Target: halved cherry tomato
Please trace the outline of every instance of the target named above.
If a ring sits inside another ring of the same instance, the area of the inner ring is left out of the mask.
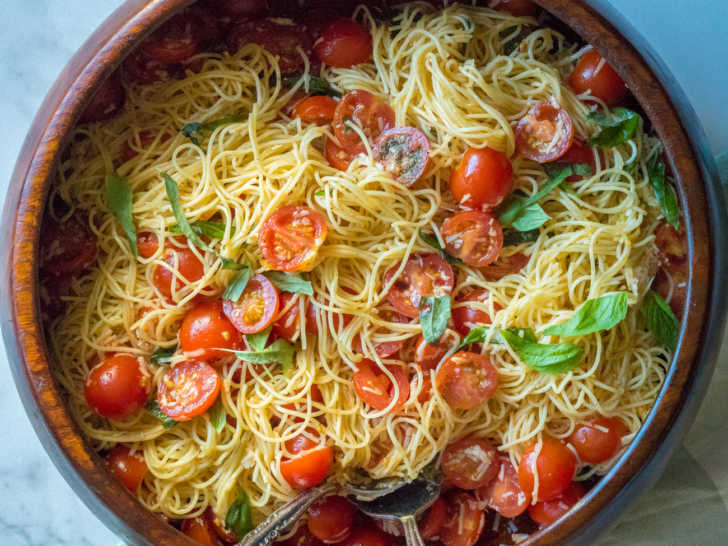
[[[441,464],[443,475],[449,482],[462,489],[471,490],[487,486],[496,476],[500,466],[496,463],[497,451],[488,441],[472,436],[468,436],[448,445],[442,455]]]
[[[167,63],[183,62],[201,51],[203,43],[198,24],[189,14],[183,12],[171,18],[160,27],[150,36],[140,44],[139,49],[145,56]]]
[[[347,126],[347,122],[352,122],[360,127],[364,135],[370,140],[374,140],[384,131],[395,125],[395,113],[387,103],[367,91],[361,90],[354,90],[348,92],[339,102],[335,111],[333,126],[334,132],[341,146],[352,153],[362,151],[364,146],[358,133]]]
[[[369,31],[352,19],[341,18],[332,22],[323,28],[321,36],[314,45],[314,50],[319,60],[324,63],[337,68],[349,68],[355,65],[365,62],[372,57],[372,39]]]
[[[280,463],[281,474],[291,487],[297,489],[314,487],[323,481],[328,474],[333,463],[333,448],[329,446],[322,446],[303,433],[295,438],[286,442],[286,448],[294,457],[289,459],[285,459]]]
[[[144,231],[146,232],[140,232],[137,237],[137,247],[139,255],[146,259],[151,258],[157,251],[159,247],[159,240],[156,234],[152,232]]]
[[[500,254],[503,244],[503,234],[500,224],[497,219],[485,212],[472,210],[460,212],[446,219],[441,226],[441,235],[445,243],[446,251],[451,255],[474,267],[484,267],[494,262]]]
[[[452,408],[466,410],[475,408],[483,404],[493,395],[498,385],[498,374],[497,370],[487,357],[479,354],[463,351],[454,354],[441,364],[435,375],[435,387],[445,400]]]
[[[377,527],[376,524],[357,524],[351,532],[347,539],[340,543],[340,546],[391,546],[392,542],[389,535]]]
[[[181,525],[181,532],[203,546],[220,546],[220,542],[213,526],[205,514],[191,518],[184,519]]]
[[[442,497],[438,497],[430,507],[418,524],[420,535],[423,540],[429,540],[438,536],[446,521],[447,517],[447,505]]]
[[[497,281],[508,275],[517,273],[523,269],[528,263],[530,259],[529,256],[519,252],[506,257],[502,255],[493,263],[481,269],[480,270],[486,280],[493,281]]]
[[[224,313],[237,330],[245,334],[252,334],[262,331],[272,323],[278,312],[279,306],[278,292],[274,285],[264,275],[256,274],[248,282],[242,294],[237,302],[224,300],[222,306]]]
[[[402,272],[392,285],[387,295],[387,299],[396,310],[408,317],[415,318],[419,316],[419,308],[423,298],[451,294],[454,284],[454,273],[450,265],[438,254],[417,254],[410,256]],[[385,273],[383,282],[387,284],[392,281],[399,265],[394,265]]]
[[[628,90],[623,80],[605,60],[592,48],[580,57],[568,79],[568,84],[577,95],[589,91],[591,95],[602,100],[609,107],[615,106],[621,103],[628,94]]]
[[[531,501],[531,497],[521,490],[516,470],[507,456],[499,454],[496,464],[498,471],[494,480],[487,486],[477,491],[476,496],[498,512],[502,516],[506,518],[513,518],[525,512]]]
[[[527,114],[519,121],[515,129],[516,148],[522,155],[531,160],[543,163],[557,160],[566,154],[572,143],[574,131],[571,117],[566,111],[553,101],[541,101],[531,108]]]
[[[483,148],[468,148],[456,169],[452,171],[450,178],[450,189],[456,201],[462,206],[474,209],[489,210],[498,207],[511,192],[513,188],[514,178],[511,162],[505,154],[491,148],[485,147]]]
[[[407,187],[411,186],[421,178],[428,165],[429,160],[430,144],[428,139],[420,130],[413,127],[397,127],[388,129],[381,133],[374,143],[374,157],[383,164],[385,170],[393,175],[395,179]]]
[[[491,324],[491,317],[486,311],[462,304],[467,303],[484,303],[490,298],[488,290],[484,289],[473,289],[458,297],[456,303],[452,309],[452,316],[455,328],[461,335],[465,336],[473,328],[479,325],[487,324]],[[494,310],[502,309],[500,305],[494,302]]]
[[[345,497],[332,495],[319,500],[310,507],[307,512],[307,526],[312,535],[326,543],[331,544],[341,542],[349,536],[353,524],[356,508]]]
[[[124,107],[126,95],[125,90],[120,81],[118,74],[114,73],[103,82],[90,100],[81,116],[81,123],[104,121],[116,116],[121,113]]]
[[[294,341],[299,332],[300,308],[298,302],[294,303],[287,311],[281,312],[288,307],[290,300],[296,296],[289,292],[281,292],[279,295],[279,313],[272,327],[272,333],[290,342]],[[312,335],[318,335],[318,330],[316,316],[316,312],[313,304],[310,300],[305,303],[304,327],[307,334]]]
[[[290,537],[283,541],[273,543],[278,546],[320,546],[324,544],[322,541],[312,535],[305,524],[299,524],[299,525],[295,533]]]
[[[203,362],[192,360],[187,360],[176,365],[166,372],[158,384],[157,399],[160,410],[176,421],[187,421],[207,411],[217,399],[222,383],[219,373],[211,366]]]
[[[574,139],[570,148],[561,158],[563,162],[571,164],[585,164],[590,167],[592,174],[595,174],[597,169],[595,155],[595,150],[580,140]],[[574,174],[566,178],[566,182],[575,182],[583,179],[582,175]],[[597,152],[599,153],[601,158],[601,152]]]
[[[324,154],[329,164],[333,167],[342,171],[346,171],[353,160],[360,151],[352,152],[337,145],[331,138],[326,138],[324,145]]]
[[[395,397],[395,389],[394,385],[387,375],[382,371],[376,363],[368,359],[364,359],[357,364],[357,370],[353,375],[353,383],[358,396],[366,403],[376,410],[382,410],[388,407]],[[410,396],[410,385],[408,377],[401,366],[390,365],[385,367],[393,375],[399,390],[398,398],[390,412],[394,413],[404,405]]]
[[[405,344],[405,340],[398,340],[379,342],[374,344],[374,349],[377,355],[381,358],[387,358],[399,352]],[[405,323],[409,322],[409,318],[389,310],[385,309],[379,311],[379,316],[385,321],[397,323]],[[361,337],[358,333],[353,340],[353,347],[356,352],[365,354],[364,348],[361,339]],[[377,329],[376,332],[387,332],[383,327]]]
[[[205,361],[226,357],[232,354],[227,350],[239,350],[242,345],[242,337],[223,311],[223,302],[218,300],[202,303],[193,308],[186,313],[181,325],[178,335],[180,348],[187,358]]]
[[[132,138],[126,141],[122,150],[122,160],[125,162],[130,160],[137,156],[139,153],[138,149],[133,148],[132,146],[136,146],[137,148],[142,149],[149,147],[154,142],[158,135],[149,130],[143,130],[138,133],[138,143]],[[159,138],[159,142],[164,142],[170,139],[171,135],[165,131]]]
[[[619,418],[598,416],[590,421],[577,425],[568,439],[569,443],[575,448],[582,462],[597,464],[604,462],[612,458],[622,446],[622,437],[629,433],[626,425]]]
[[[420,367],[423,371],[427,371],[435,369],[447,352],[453,348],[457,342],[457,338],[451,331],[446,331],[444,335],[440,338],[437,345],[433,345],[426,342],[423,336],[419,336],[414,352],[414,360]]]
[[[688,252],[686,236],[685,230],[678,231],[670,224],[666,220],[660,223],[655,232],[655,245],[658,251],[658,257],[663,266],[682,263],[686,260]]]
[[[572,452],[562,441],[543,434],[540,452],[536,455],[537,441],[528,447],[524,453],[518,468],[518,478],[521,489],[533,498],[535,483],[534,472],[538,472],[538,490],[535,495],[536,501],[550,500],[561,494],[572,481],[576,470],[576,457]]]
[[[188,283],[192,283],[200,280],[204,275],[204,265],[193,251],[188,248],[178,248],[170,246],[165,252],[163,260],[169,267],[158,265],[155,267],[153,275],[153,283],[159,292],[168,298],[172,296],[173,288],[176,293],[182,290]],[[183,279],[179,279],[173,272],[175,269]]]
[[[420,404],[424,404],[430,400],[432,396],[432,382],[430,373],[428,371],[423,377],[422,384],[419,392],[417,396],[417,399]]]
[[[446,495],[447,513],[447,518],[440,532],[440,539],[444,546],[473,546],[478,540],[482,532],[485,520],[484,510],[480,508],[477,499],[467,492],[463,491]]]
[[[84,394],[89,407],[101,416],[114,419],[122,419],[135,413],[143,407],[149,397],[151,381],[143,363],[136,357],[126,354],[118,354],[108,358],[91,369],[84,383]]]
[[[333,120],[335,110],[337,105],[337,101],[330,97],[326,96],[312,96],[302,100],[296,104],[295,111],[295,117],[301,119],[304,123],[320,125],[325,125],[329,123]]]
[[[184,70],[182,65],[178,63],[166,63],[156,59],[148,57],[140,51],[134,51],[126,57],[122,66],[124,75],[127,81],[134,83],[145,84],[150,84],[160,81],[167,81],[173,79],[178,79],[184,76]]]
[[[528,507],[528,513],[531,519],[542,526],[547,526],[557,520],[572,508],[579,500],[585,496],[586,492],[585,488],[579,482],[572,482],[562,493],[553,499],[548,501],[541,501]]]
[[[90,229],[84,217],[79,214],[76,214],[61,222],[50,219],[46,220],[43,224],[40,254],[40,268],[45,274],[55,277],[76,276],[93,263],[97,255],[97,238]]]
[[[495,9],[509,13],[515,16],[535,16],[539,14],[540,10],[539,6],[528,0],[498,0],[492,7]]]
[[[142,454],[138,452],[133,453],[128,446],[120,445],[114,447],[106,456],[106,462],[109,469],[113,476],[127,488],[131,493],[136,494],[148,470],[146,463]]]
[[[323,216],[312,208],[306,206],[288,205],[277,210],[265,219],[261,225],[258,237],[259,248],[263,258],[272,268],[282,271],[307,271],[311,269],[319,248],[323,243],[327,234],[326,222]]]

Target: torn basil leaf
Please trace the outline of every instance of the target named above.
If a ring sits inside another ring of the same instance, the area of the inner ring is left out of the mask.
[[[180,232],[199,248],[208,251],[212,251],[209,246],[204,243],[193,229],[185,216],[179,197],[179,192],[177,184],[175,180],[170,177],[167,173],[161,173],[165,183],[165,189]]]
[[[155,395],[148,401],[145,407],[153,416],[159,420],[165,429],[170,429],[174,427],[178,422],[167,415],[160,409]]]
[[[655,337],[660,344],[672,351],[676,348],[679,332],[680,323],[667,302],[653,290],[649,290],[645,296],[641,309],[641,314],[647,328]]]
[[[537,229],[547,222],[551,218],[538,203],[534,203],[526,207],[522,208],[512,222],[512,227],[519,231],[529,231]]]
[[[207,221],[200,220],[190,223],[191,229],[199,235],[204,235],[216,239],[224,239],[226,232],[226,226],[224,223],[213,221]],[[176,224],[169,227],[170,233],[177,234],[183,234],[182,230],[179,225]]]
[[[236,113],[208,122],[194,122],[186,124],[182,129],[182,134],[190,140],[194,144],[199,146],[204,138],[206,133],[214,131],[218,127],[231,123],[243,121],[246,119],[244,113]]]
[[[324,95],[336,98],[342,97],[342,93],[333,88],[325,79],[315,76],[310,76],[308,82],[308,92],[312,95]],[[282,85],[285,87],[293,87],[305,76],[299,75],[297,76],[291,76],[282,78]],[[306,90],[306,82],[304,82],[303,90]]]
[[[538,191],[531,196],[522,198],[518,197],[512,199],[501,214],[499,220],[502,225],[512,225],[515,220],[519,217],[523,210],[538,202],[542,198],[552,191],[574,173],[572,166],[567,164],[557,171],[548,175],[548,178]]]
[[[622,144],[633,138],[640,125],[641,120],[641,116],[635,112],[622,107],[616,107],[607,113],[601,112],[594,112],[586,116],[588,120],[602,127],[600,133],[589,140],[590,144],[599,147],[610,147]]]
[[[680,228],[680,211],[678,206],[676,192],[672,185],[666,182],[665,175],[666,167],[656,154],[648,164],[648,174],[650,182],[653,188],[656,199],[665,218],[678,232]]]
[[[238,359],[255,364],[263,364],[276,363],[280,364],[285,374],[292,366],[294,351],[294,345],[283,339],[278,339],[262,350],[254,351],[236,351],[234,352]]]
[[[106,204],[108,208],[117,219],[121,225],[127,237],[132,254],[136,258],[138,254],[136,230],[133,219],[132,210],[132,191],[125,178],[114,173],[106,175],[105,180],[106,200]]]
[[[248,282],[253,275],[252,268],[246,265],[241,268],[235,275],[221,297],[224,299],[237,302],[241,296]]]
[[[584,357],[584,349],[572,343],[548,344],[541,344],[535,341],[535,336],[526,334],[523,337],[513,330],[502,330],[501,335],[523,363],[541,373],[552,374],[568,372],[576,366]]]
[[[450,295],[444,295],[442,296],[433,296],[424,298],[419,313],[423,337],[427,343],[432,344],[437,343],[447,327],[451,314]]]
[[[225,528],[233,533],[238,541],[241,541],[247,533],[253,529],[253,525],[251,509],[249,498],[243,489],[239,487],[236,499],[228,510],[224,522]]]
[[[263,351],[269,338],[271,330],[271,326],[262,331],[254,334],[246,334],[245,339],[250,350],[257,352]]]
[[[587,300],[566,323],[549,327],[541,333],[545,335],[556,335],[563,338],[580,336],[603,330],[611,329],[625,318],[628,310],[628,292],[617,292],[604,295],[600,297]]]
[[[150,361],[154,364],[159,365],[166,364],[170,363],[173,356],[177,349],[176,343],[174,346],[168,347],[158,347],[153,353],[150,358]]]
[[[272,282],[279,290],[295,293],[299,293],[311,296],[313,296],[313,288],[311,282],[292,274],[278,271],[267,271],[262,274]]]
[[[520,231],[509,229],[503,229],[503,246],[513,246],[525,243],[535,242],[539,237],[541,233],[539,229],[535,229],[526,231]]]
[[[222,432],[226,423],[226,418],[227,414],[224,407],[222,400],[222,396],[220,394],[213,405],[208,412],[210,421],[217,433]]]

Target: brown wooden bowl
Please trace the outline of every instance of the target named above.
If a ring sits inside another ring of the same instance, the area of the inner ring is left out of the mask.
[[[52,377],[47,347],[40,319],[37,283],[39,233],[47,194],[56,162],[69,138],[69,134],[95,89],[119,64],[123,57],[148,33],[192,0],[128,0],[89,38],[62,73],[42,104],[23,146],[12,179],[4,211],[2,327],[16,384],[27,412],[47,452],[71,486],[100,518],[126,541],[137,544],[194,544],[191,540],[148,511],[109,474],[101,458],[87,444],[66,407],[65,396]],[[541,5],[595,47],[624,78],[664,144],[669,163],[676,178],[689,241],[690,283],[678,350],[654,407],[630,448],[611,470],[567,516],[531,537],[532,543],[588,542],[614,520],[628,500],[656,479],[693,417],[709,381],[719,344],[726,294],[718,282],[725,274],[724,252],[717,242],[725,239],[726,221],[717,175],[702,141],[702,134],[682,102],[678,89],[668,93],[664,86],[674,83],[662,72],[661,79],[627,39],[591,7],[576,0],[536,0]]]

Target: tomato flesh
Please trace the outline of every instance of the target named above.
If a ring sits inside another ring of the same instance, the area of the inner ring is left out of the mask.
[[[414,356],[415,363],[424,371],[434,370],[443,358],[451,349],[455,347],[457,341],[455,335],[451,332],[446,332],[441,338],[436,345],[427,343],[422,335],[420,336],[415,347]]]
[[[204,514],[196,517],[184,519],[181,525],[181,532],[195,541],[204,546],[220,546],[220,542],[214,528],[208,519]]]
[[[465,351],[458,351],[441,364],[435,375],[435,387],[445,400],[452,408],[466,410],[475,408],[485,403],[494,393],[498,385],[498,373],[495,367],[488,358],[482,355]]]
[[[382,410],[388,407],[394,399],[395,393],[395,388],[392,382],[376,363],[368,359],[364,359],[358,363],[357,371],[353,375],[353,383],[358,396],[366,403],[376,410]],[[410,384],[406,373],[400,366],[391,365],[385,367],[393,375],[399,390],[398,398],[390,412],[395,412],[405,404],[410,394]]]
[[[151,382],[143,364],[136,357],[126,354],[118,354],[108,358],[91,369],[84,384],[84,394],[89,407],[101,416],[114,419],[122,419],[135,413],[143,407],[149,397]]]
[[[278,292],[274,285],[263,275],[257,274],[250,279],[237,302],[224,299],[222,306],[224,313],[235,328],[245,334],[252,334],[262,331],[272,323],[278,312],[279,306]]]
[[[486,280],[493,281],[497,281],[508,275],[518,273],[528,264],[530,260],[529,256],[519,252],[506,257],[502,255],[493,263],[481,269],[480,270]]]
[[[595,49],[591,49],[580,57],[568,79],[568,84],[575,93],[579,95],[589,91],[591,95],[602,100],[609,107],[619,105],[627,96],[628,90],[623,80]]]
[[[392,542],[391,537],[373,524],[369,525],[359,524],[354,527],[347,539],[340,543],[341,546],[391,546]]]
[[[504,153],[490,148],[468,148],[456,169],[452,171],[449,182],[451,192],[456,200],[461,206],[469,208],[488,211],[498,207],[511,192],[513,188],[514,180],[513,169],[510,161]]]
[[[331,544],[341,542],[349,536],[353,524],[356,508],[343,496],[328,496],[312,505],[308,510],[307,526],[312,535],[326,543]]]
[[[165,250],[163,261],[168,266],[158,265],[154,268],[153,279],[153,284],[162,295],[170,299],[175,292],[179,298],[179,292],[189,284],[199,281],[203,277],[205,272],[204,265],[193,251],[188,248],[170,248]],[[175,269],[183,279],[178,278],[173,272]]]
[[[363,151],[364,146],[358,133],[347,126],[348,122],[358,125],[363,133],[370,141],[376,139],[383,131],[395,126],[395,113],[387,103],[367,91],[361,90],[354,90],[348,92],[339,102],[335,111],[333,126],[334,132],[340,146],[351,153]]]
[[[151,258],[158,251],[159,245],[159,241],[157,236],[154,232],[144,232],[137,234],[137,247],[139,255],[144,258],[147,259]]]
[[[442,497],[438,497],[430,507],[425,515],[420,521],[418,527],[422,540],[429,540],[438,536],[446,521],[447,517],[447,505]]]
[[[423,299],[432,296],[443,296],[451,293],[454,285],[454,273],[450,265],[438,254],[417,254],[410,256],[400,275],[394,281],[387,295],[387,299],[396,310],[403,315],[414,319],[419,316],[419,308]],[[393,279],[399,265],[395,265],[384,274],[384,283],[388,285]]]
[[[323,216],[312,208],[306,206],[288,205],[277,210],[264,220],[260,229],[258,239],[260,251],[264,260],[273,268],[282,271],[307,271],[311,269],[316,258],[319,247],[323,244],[327,234],[326,222]]]
[[[487,486],[495,478],[500,466],[496,464],[497,454],[496,450],[488,441],[472,436],[468,436],[448,445],[442,455],[441,464],[443,475],[449,482],[462,489],[471,490]]]
[[[291,300],[297,296],[289,292],[281,292],[279,295],[279,313],[273,324],[272,331],[277,337],[282,338],[290,342],[294,342],[299,333],[300,315],[300,306],[297,300],[286,310]],[[316,312],[313,303],[309,300],[305,305],[304,329],[308,335],[318,335],[318,328],[316,318]]]
[[[500,254],[503,244],[503,234],[500,224],[496,218],[485,212],[472,210],[458,213],[444,221],[441,227],[441,235],[445,243],[446,251],[451,255],[460,259],[465,263],[474,267],[484,267],[494,262]]]
[[[200,51],[203,44],[197,23],[188,13],[181,13],[167,21],[139,46],[139,50],[148,57],[167,63],[173,63],[185,61]]]
[[[592,175],[596,173],[597,169],[595,154],[595,150],[583,142],[575,139],[567,152],[561,159],[564,163],[587,165],[590,167]],[[583,179],[583,176],[577,174],[573,174],[566,178],[566,182],[575,182]]]
[[[320,484],[328,475],[333,462],[333,449],[330,445],[311,449],[307,448],[299,451],[295,451],[296,456],[290,459],[284,460],[280,463],[281,474],[291,487],[295,489],[310,488]],[[295,452],[290,447],[289,451]],[[301,442],[305,446],[308,444]]]
[[[331,138],[327,138],[324,145],[324,154],[329,164],[335,168],[342,171],[346,171],[351,163],[359,152],[357,151],[353,153],[335,143]]]
[[[569,443],[575,448],[581,461],[592,464],[602,463],[614,457],[622,446],[622,437],[629,433],[626,426],[619,418],[598,416],[590,421],[577,425],[568,439]]]
[[[506,518],[513,518],[525,512],[531,502],[531,498],[520,487],[516,470],[507,456],[499,454],[496,462],[497,472],[495,479],[487,486],[477,491],[477,496],[502,516]]]
[[[428,165],[430,148],[429,140],[420,130],[412,127],[398,127],[384,130],[374,143],[374,157],[381,162],[385,170],[392,174],[394,178],[407,187],[411,186],[420,180]]]
[[[329,123],[333,120],[335,110],[337,105],[337,101],[330,97],[326,96],[313,96],[304,99],[296,104],[294,113],[295,117],[301,119],[302,123],[321,125],[325,125]]]
[[[493,7],[493,9],[507,12],[512,15],[520,17],[523,16],[535,16],[539,14],[540,10],[539,6],[528,0],[498,0]]]
[[[456,305],[454,305],[451,312],[455,328],[461,335],[465,336],[473,328],[477,326],[491,324],[491,316],[485,311],[466,304],[471,303],[476,303],[483,304],[490,298],[488,290],[478,288],[469,291],[463,295],[458,297]],[[496,311],[502,308],[500,305],[494,302],[493,306]]]
[[[387,358],[399,352],[405,344],[405,339],[398,340],[386,341],[374,343],[374,350],[380,358]],[[405,323],[409,322],[409,318],[405,317],[401,314],[384,309],[379,311],[379,317],[387,322],[400,323]],[[354,339],[353,346],[354,350],[359,353],[366,354],[360,335],[357,335]],[[375,332],[387,332],[385,327],[380,327]]]
[[[138,452],[133,453],[129,447],[124,445],[116,445],[106,456],[106,462],[109,469],[113,476],[127,488],[132,494],[136,494],[148,470],[146,463],[142,454]]]
[[[665,267],[669,267],[677,264],[681,264],[686,260],[688,252],[685,229],[679,231],[666,221],[662,221],[658,226],[655,232],[655,245],[658,251],[658,257],[661,263]]]
[[[117,74],[113,74],[102,83],[90,100],[81,116],[81,123],[105,121],[118,115],[123,111],[126,95],[125,90]]]
[[[446,496],[447,512],[447,518],[440,532],[440,539],[444,546],[473,546],[478,540],[483,530],[485,519],[485,513],[479,506],[478,501],[470,493],[462,491]]]
[[[314,51],[320,61],[331,66],[339,68],[348,68],[367,61],[372,57],[372,39],[367,29],[351,19],[341,18],[332,22],[323,28],[321,36],[314,45]]]
[[[555,161],[564,156],[572,144],[574,131],[573,124],[571,117],[563,108],[551,101],[541,101],[531,108],[527,114],[518,123],[515,130],[516,148],[524,157],[541,163]]]
[[[176,421],[187,421],[207,411],[215,402],[221,388],[222,381],[218,372],[211,366],[203,362],[190,360],[177,364],[165,373],[158,385],[157,399],[160,410]]]
[[[550,500],[561,494],[572,481],[576,471],[576,458],[570,449],[561,441],[545,434],[542,438],[540,452],[536,455],[537,443],[532,444],[523,454],[518,470],[519,485],[524,492],[539,501]],[[538,490],[534,496],[535,481],[534,472],[538,473]]]
[[[528,513],[531,519],[542,526],[546,526],[556,521],[571,509],[579,500],[585,496],[586,492],[585,488],[578,482],[572,482],[562,493],[553,499],[548,501],[541,501],[533,505],[528,507]]]
[[[226,357],[231,355],[230,350],[240,350],[242,343],[242,339],[239,333],[223,312],[223,303],[218,300],[200,304],[188,311],[183,320],[178,335],[180,348],[187,358],[208,361]]]
[[[43,226],[39,259],[42,272],[53,277],[76,276],[92,264],[97,255],[97,238],[90,229],[87,222],[82,215],[76,214],[63,221],[58,222],[54,220],[46,221]]]

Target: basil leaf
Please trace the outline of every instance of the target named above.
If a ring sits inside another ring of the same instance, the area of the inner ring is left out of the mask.
[[[603,128],[598,135],[588,140],[591,144],[600,147],[609,147],[619,145],[633,138],[641,122],[641,116],[635,112],[622,107],[615,107],[607,114],[600,112],[595,112],[588,115],[587,119]]]
[[[194,232],[200,235],[205,235],[215,239],[224,239],[226,232],[226,225],[220,222],[199,220],[191,223],[190,226]],[[182,231],[179,225],[172,225],[169,229],[170,232],[174,234],[182,234]]]
[[[290,343],[283,339],[276,339],[272,344],[260,351],[234,351],[235,355],[240,359],[255,364],[260,364],[279,363],[282,367],[283,371],[286,372],[292,367],[294,350],[294,346]]]
[[[201,141],[203,140],[206,132],[210,132],[223,125],[236,122],[244,121],[245,117],[243,113],[236,113],[208,122],[201,123],[199,122],[194,122],[186,124],[182,129],[182,133],[185,137],[189,138],[192,143],[199,146]]]
[[[342,97],[342,93],[333,88],[325,79],[315,76],[309,76],[308,85],[308,92],[313,95],[324,95],[336,98]],[[285,87],[293,87],[303,78],[303,74],[298,76],[294,76],[284,77],[281,84]],[[305,82],[304,84],[304,90],[305,88]]]
[[[420,230],[419,235],[421,240],[434,249],[437,250],[441,257],[451,264],[455,264],[462,263],[460,259],[452,256],[448,254],[440,244],[437,238],[432,234],[427,234],[421,231]]]
[[[167,415],[160,409],[155,395],[148,401],[145,407],[151,414],[161,422],[164,428],[168,430],[176,426],[177,422],[173,419]]]
[[[626,317],[628,306],[628,292],[616,292],[586,301],[571,318],[567,323],[551,326],[541,333],[545,335],[557,335],[561,337],[574,337],[612,328]]]
[[[661,210],[666,219],[678,232],[680,228],[680,211],[678,207],[676,193],[672,185],[666,182],[665,177],[665,165],[656,155],[648,164],[648,175]]]
[[[641,314],[647,328],[655,337],[660,344],[672,351],[676,348],[679,333],[679,321],[672,311],[668,303],[653,290],[649,290],[645,296],[641,309]]]
[[[171,347],[158,347],[153,353],[150,358],[150,361],[154,364],[159,365],[166,364],[170,363],[173,356],[177,349],[177,344]]]
[[[584,355],[584,349],[572,343],[550,344],[540,344],[533,340],[535,336],[526,336],[522,337],[512,330],[502,330],[501,334],[505,340],[523,363],[539,372],[549,374],[563,373],[571,370],[581,361]]]
[[[225,410],[224,406],[222,402],[222,397],[223,396],[219,395],[214,404],[209,411],[209,415],[210,421],[217,433],[222,432],[226,423],[226,418],[227,414]]]
[[[229,258],[223,257],[221,256],[220,258],[222,262],[222,269],[227,270],[241,270],[249,266],[246,264],[240,264],[233,260]]]
[[[314,193],[315,196],[320,197],[324,197],[325,195],[325,190],[316,190]]]
[[[456,352],[464,349],[465,347],[474,343],[481,343],[485,342],[490,332],[495,327],[483,325],[479,325],[470,329],[466,336],[461,341],[461,342],[456,349]],[[490,340],[490,344],[498,344],[502,343],[493,336]]]
[[[548,221],[550,217],[538,203],[533,203],[520,211],[512,222],[512,227],[519,231],[528,231],[536,229],[540,227]]]
[[[231,282],[223,293],[222,298],[236,303],[241,296],[248,282],[253,275],[252,269],[248,265],[244,266],[236,273]]]
[[[419,313],[423,337],[427,343],[433,344],[437,343],[447,327],[447,323],[451,316],[450,295],[444,295],[442,296],[433,296],[424,298]]]
[[[131,251],[135,259],[138,255],[136,229],[134,223],[132,213],[132,192],[125,178],[115,174],[108,174],[105,178],[106,202],[107,207],[117,219],[121,225],[128,239]]]
[[[254,334],[246,334],[245,339],[247,343],[251,350],[255,352],[259,352],[264,350],[269,337],[271,330],[271,326],[262,331]]]
[[[547,180],[535,194],[525,198],[517,198],[512,199],[498,219],[502,225],[511,225],[521,213],[521,211],[536,203],[543,197],[560,185],[565,179],[575,173],[571,165],[564,165],[563,167],[549,176]]]
[[[560,162],[553,163],[547,163],[542,165],[549,178],[557,177],[564,168],[569,167],[572,169],[572,174],[582,176],[591,176],[593,173],[591,165],[582,163],[576,164]]]
[[[267,271],[262,274],[267,278],[280,290],[295,293],[299,293],[311,296],[313,296],[313,288],[311,282],[294,275],[278,271]]]
[[[535,242],[540,236],[540,229],[535,229],[527,231],[519,231],[507,229],[503,229],[503,246],[512,246],[525,243]]]
[[[249,498],[243,489],[239,487],[237,498],[230,507],[226,515],[224,523],[226,528],[234,533],[238,541],[242,540],[245,535],[254,528],[253,523]]]
[[[179,197],[179,193],[177,183],[166,173],[161,173],[165,183],[165,189],[180,231],[184,235],[197,246],[202,249],[212,251],[200,238],[193,229],[185,216]]]

